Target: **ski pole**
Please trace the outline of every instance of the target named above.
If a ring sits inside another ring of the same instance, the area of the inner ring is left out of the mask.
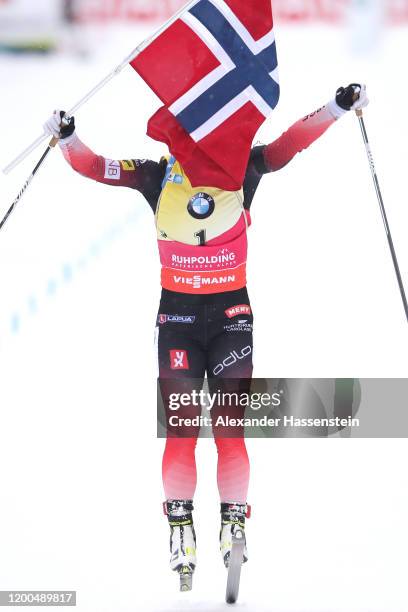
[[[389,225],[377,175],[373,155],[370,146],[363,116],[363,111],[360,109],[355,111],[359,121],[359,122],[366,150],[370,168],[372,175],[377,196],[387,237],[388,242],[397,279],[403,304],[407,320],[408,322],[408,304],[401,274],[395,250]]]
[[[0,230],[2,229],[6,222],[9,217],[27,190],[33,179],[36,174],[41,166],[44,162],[47,156],[51,150],[57,143],[59,139],[53,136],[47,148],[43,154],[30,175],[24,184],[22,188],[5,215],[0,223]]]
[[[199,2],[199,0],[190,0],[187,4],[178,11],[168,20],[151,36],[146,39],[141,43],[115,68],[92,89],[79,100],[67,113],[70,117],[116,76],[147,47],[186,11]],[[49,136],[44,132],[12,161],[3,169],[3,173],[7,174],[17,166],[22,161],[38,146]]]

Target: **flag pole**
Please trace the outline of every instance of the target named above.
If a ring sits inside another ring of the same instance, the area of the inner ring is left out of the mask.
[[[171,25],[186,11],[199,2],[201,0],[190,0],[168,20],[151,36],[147,38],[141,43],[115,68],[92,89],[79,100],[67,113],[68,117],[72,115],[87,102],[98,92],[103,88],[115,77],[147,47]],[[19,164],[38,146],[50,136],[44,132],[3,169],[3,173],[7,174]]]

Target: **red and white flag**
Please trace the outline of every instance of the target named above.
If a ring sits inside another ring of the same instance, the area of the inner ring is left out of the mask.
[[[199,0],[191,6],[130,63],[165,105],[149,119],[147,134],[156,140],[166,143],[171,153],[182,165],[193,186],[208,185],[227,190],[239,190],[242,185],[254,136],[259,128],[278,103],[279,95],[276,48],[274,35],[271,0]]]

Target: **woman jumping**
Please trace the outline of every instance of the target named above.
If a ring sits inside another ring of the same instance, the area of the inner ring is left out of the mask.
[[[108,185],[128,187],[140,191],[154,212],[161,266],[162,293],[157,320],[157,339],[160,385],[167,416],[169,416],[169,399],[172,393],[188,393],[201,388],[206,374],[210,389],[240,389],[248,387],[252,375],[253,331],[253,316],[246,286],[247,231],[251,223],[250,210],[257,188],[264,174],[280,170],[298,153],[309,146],[348,111],[362,108],[368,104],[365,86],[353,84],[337,90],[335,99],[294,124],[278,139],[266,146],[256,146],[251,151],[243,185],[239,191],[231,192],[205,185],[194,188],[179,162],[169,154],[157,162],[143,159],[113,160],[94,154],[79,138],[75,131],[74,117],[66,125],[62,122],[63,112],[55,111],[44,127],[49,134],[58,138],[61,151],[72,168],[84,176]],[[200,427],[188,424],[180,428],[169,428],[163,459],[163,480],[166,501],[164,505],[171,531],[171,568],[184,576],[191,576],[196,566],[196,541],[192,516],[196,479],[195,449]],[[243,431],[231,433],[228,428],[213,431],[218,453],[217,479],[221,503],[220,549],[224,563],[228,568],[233,534],[238,528],[244,533],[245,519],[249,513],[247,498],[249,478],[249,463]],[[178,416],[193,419],[201,414],[201,407],[191,403],[178,411]],[[216,405],[212,411],[212,417],[223,414],[224,407]],[[236,406],[236,417],[245,410]],[[248,557],[245,547],[244,560]]]

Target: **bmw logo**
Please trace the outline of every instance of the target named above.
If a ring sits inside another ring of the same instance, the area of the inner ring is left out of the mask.
[[[187,208],[190,215],[196,219],[204,219],[209,217],[214,212],[215,204],[214,199],[209,195],[205,193],[201,192],[194,195],[190,200]]]

